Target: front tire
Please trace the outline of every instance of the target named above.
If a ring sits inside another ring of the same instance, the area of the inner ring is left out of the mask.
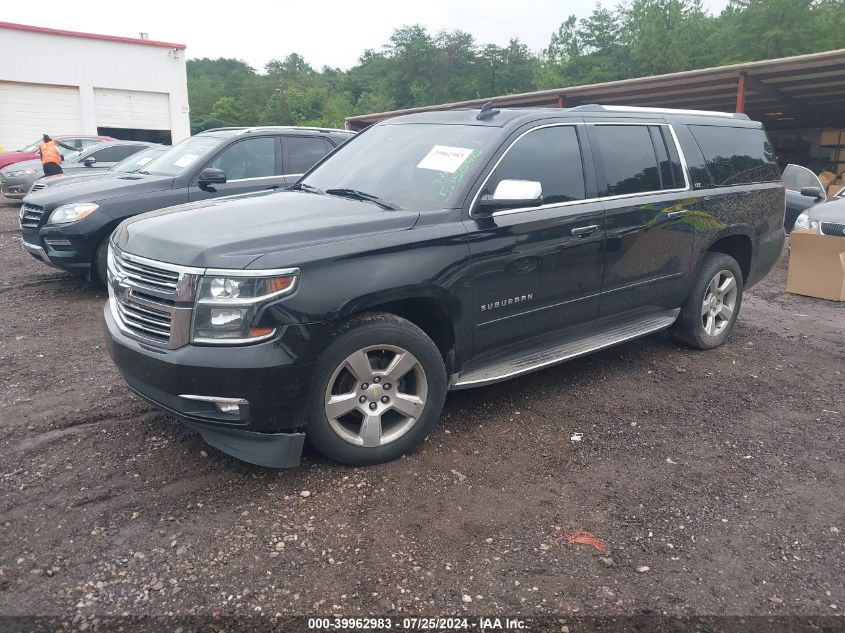
[[[309,413],[306,435],[320,453],[337,462],[357,466],[386,462],[397,458],[418,446],[435,426],[442,409],[447,389],[447,375],[442,355],[431,339],[417,326],[395,315],[383,313],[372,313],[355,318],[341,327],[332,341],[323,351],[315,366],[308,403]]]
[[[107,233],[106,237],[101,240],[96,249],[92,263],[92,279],[95,284],[104,289],[107,283],[107,266],[109,241],[110,237]]]
[[[731,256],[716,252],[708,252],[704,257],[698,271],[691,291],[672,330],[674,337],[689,346],[698,349],[711,349],[722,345],[729,336],[738,317],[743,295],[743,276],[738,262]]]

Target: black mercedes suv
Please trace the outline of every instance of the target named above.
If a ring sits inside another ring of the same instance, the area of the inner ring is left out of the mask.
[[[23,248],[35,257],[52,266],[94,278],[104,283],[106,278],[106,257],[109,235],[122,220],[137,214],[174,205],[255,191],[281,189],[294,182],[317,161],[353,135],[344,130],[295,127],[254,127],[250,128],[222,128],[206,131],[181,142],[133,173],[121,173],[105,179],[89,180],[35,191],[26,196],[20,211],[20,223]]]
[[[461,110],[415,114],[383,121],[364,131],[315,166],[288,191],[159,211],[124,221],[114,232],[109,253],[109,301],[104,311],[111,355],[131,389],[200,432],[207,442],[243,460],[272,467],[297,465],[305,436],[325,456],[346,464],[363,465],[394,459],[418,445],[435,426],[448,390],[491,384],[667,328],[683,343],[704,350],[724,343],[739,315],[744,290],[767,274],[784,246],[784,190],[769,141],[761,125],[743,115],[582,105],[571,109]]]

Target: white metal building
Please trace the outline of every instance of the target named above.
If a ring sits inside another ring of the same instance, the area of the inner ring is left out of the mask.
[[[55,136],[72,134],[105,135],[123,139],[175,143],[190,135],[185,52],[185,45],[123,37],[90,34],[0,22],[0,37],[4,58],[0,70],[0,144],[7,150],[16,149],[36,140],[44,132]]]

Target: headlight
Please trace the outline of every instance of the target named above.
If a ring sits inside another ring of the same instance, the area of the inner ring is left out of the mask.
[[[38,173],[37,170],[31,169],[27,169],[25,170],[18,170],[10,172],[7,176],[11,177],[34,176]]]
[[[795,220],[794,229],[810,229],[810,223],[808,214],[806,212],[802,212]]]
[[[192,338],[193,342],[218,344],[255,342],[271,337],[276,329],[256,322],[256,318],[264,304],[281,296],[293,293],[300,273],[296,268],[273,271],[254,271],[208,270],[200,281],[194,316]]]
[[[76,203],[74,204],[62,205],[53,211],[48,221],[48,224],[57,224],[78,221],[86,217],[98,209],[97,203]]]

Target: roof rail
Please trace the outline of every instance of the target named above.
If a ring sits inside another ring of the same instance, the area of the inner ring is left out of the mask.
[[[570,111],[591,112],[622,112],[652,114],[680,114],[745,119],[749,118],[746,114],[715,111],[645,107],[627,106],[605,106],[597,104],[589,104],[569,108]]]
[[[319,131],[325,133],[346,133],[351,134],[355,132],[343,129],[324,127],[302,126],[272,125],[268,125],[266,126],[255,126],[244,128],[242,128],[244,134],[245,133],[255,131],[280,129],[287,130]]]
[[[242,126],[235,126],[231,127],[220,127],[207,129],[200,132],[198,134],[206,133],[207,132],[211,132],[228,131],[241,130],[246,129]]]

